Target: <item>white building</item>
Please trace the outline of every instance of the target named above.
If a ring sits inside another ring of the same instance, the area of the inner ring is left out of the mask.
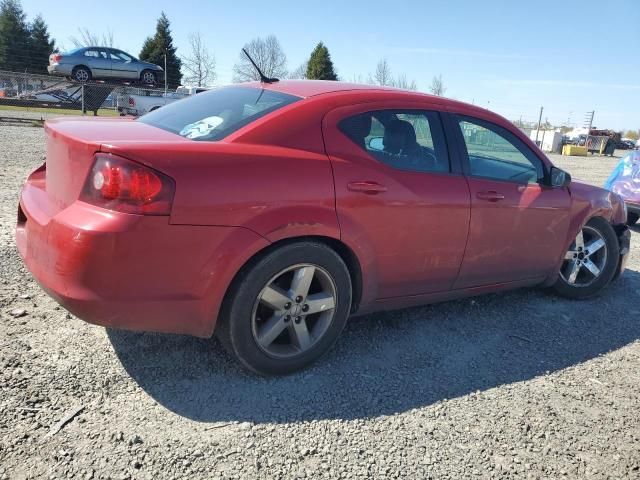
[[[529,137],[532,141],[536,142],[536,134],[537,136],[537,143],[540,148],[545,152],[559,152],[561,147],[563,134],[559,131],[549,130],[539,130],[534,129],[530,132]]]

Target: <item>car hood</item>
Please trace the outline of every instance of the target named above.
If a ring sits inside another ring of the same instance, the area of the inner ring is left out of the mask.
[[[163,68],[158,65],[151,63],[139,60],[139,63],[146,67],[150,68],[151,69],[163,71]]]

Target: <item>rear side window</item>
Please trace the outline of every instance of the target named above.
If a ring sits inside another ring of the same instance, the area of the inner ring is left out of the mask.
[[[225,137],[244,126],[278,109],[297,101],[299,97],[269,90],[249,87],[227,87],[204,92],[169,104],[161,108],[140,117],[137,121],[148,124],[196,141],[216,141]]]
[[[433,111],[378,110],[359,114],[342,120],[339,125],[339,129],[357,145],[377,160],[398,169],[421,172],[438,172],[445,173],[450,171],[449,158],[439,114]]]

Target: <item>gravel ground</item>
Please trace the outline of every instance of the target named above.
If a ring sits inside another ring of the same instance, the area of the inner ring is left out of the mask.
[[[286,378],[262,379],[243,372],[214,342],[185,337],[112,331],[89,325],[69,315],[44,294],[23,267],[14,246],[13,233],[18,192],[25,175],[42,161],[44,142],[43,129],[0,126],[0,478],[244,478],[248,479],[277,478],[640,478],[640,230],[634,231],[628,272],[596,300],[570,302],[538,290],[525,290],[367,316],[350,322],[336,348],[310,370]],[[567,159],[555,157],[557,164],[577,176],[600,186],[617,160],[596,157]],[[54,436],[50,434],[54,425],[79,406],[84,408]]]

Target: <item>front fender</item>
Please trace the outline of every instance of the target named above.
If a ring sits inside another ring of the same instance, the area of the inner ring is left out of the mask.
[[[556,279],[563,262],[565,253],[569,248],[581,228],[593,218],[598,217],[603,218],[613,225],[620,225],[625,223],[626,219],[623,202],[618,195],[610,191],[583,183],[578,181],[574,181],[569,188],[571,197],[570,218],[570,222],[563,248],[559,257],[553,274],[543,283],[548,286],[554,283]]]

